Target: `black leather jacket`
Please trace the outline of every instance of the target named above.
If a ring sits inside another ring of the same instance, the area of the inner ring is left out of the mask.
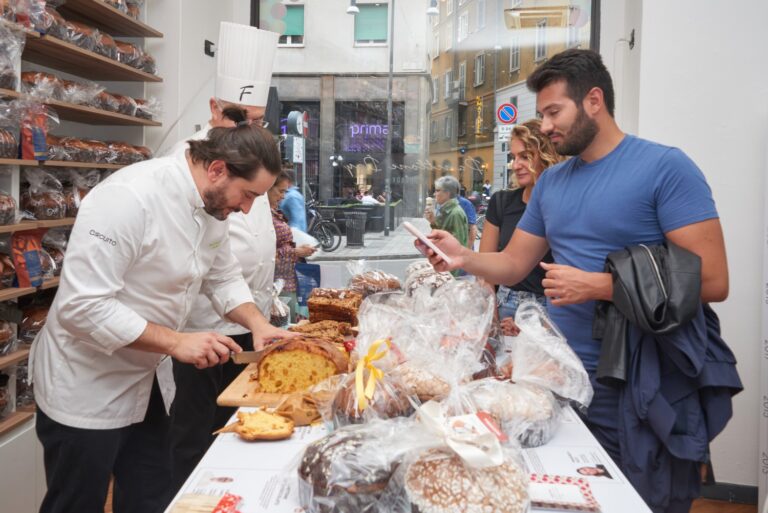
[[[630,324],[646,333],[658,335],[668,334],[692,320],[700,310],[701,264],[700,257],[668,241],[661,245],[648,246],[642,245],[628,247],[608,255],[604,270],[613,275],[613,302],[601,301],[597,302],[593,326],[593,339],[602,340],[601,352],[596,375],[597,381],[605,385],[618,387],[624,384],[627,378],[628,355],[627,332]]]

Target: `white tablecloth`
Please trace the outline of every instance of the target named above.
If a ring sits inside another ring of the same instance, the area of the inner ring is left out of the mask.
[[[325,435],[326,431],[323,426],[297,428],[291,439],[273,442],[247,442],[232,434],[220,434],[180,491],[174,502],[184,493],[211,495],[235,494],[244,497],[239,510],[243,513],[299,513],[304,511],[299,505],[297,492],[298,478],[295,470],[304,448],[309,443]],[[523,451],[525,460],[531,473],[580,477],[587,478],[603,513],[651,513],[649,509],[586,427],[572,410],[568,409],[554,438],[547,445]],[[605,465],[611,477],[587,477],[576,473],[579,467]],[[550,512],[554,510],[535,509],[531,512]],[[171,512],[172,504],[166,511]]]

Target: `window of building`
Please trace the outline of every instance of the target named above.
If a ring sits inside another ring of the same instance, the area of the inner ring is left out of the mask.
[[[439,78],[433,76],[432,81],[432,103],[435,104],[438,102],[439,96]]]
[[[448,115],[444,120],[444,138],[448,140],[450,140],[452,135],[452,116]]]
[[[445,44],[444,46],[446,50],[450,50],[452,48],[453,36],[453,26],[452,22],[447,22],[445,25]]]
[[[468,37],[469,29],[469,13],[465,11],[459,15],[457,42],[461,42]]]
[[[304,46],[304,5],[296,5],[294,6],[286,6],[286,14],[284,20],[286,27],[284,34],[279,37],[279,45],[288,46]]]
[[[477,16],[477,30],[483,29],[486,24],[486,0],[476,0]]]
[[[520,44],[520,39],[519,35],[513,32],[510,41],[510,54],[509,69],[510,73],[512,73],[520,70],[520,51],[521,53]]]
[[[458,137],[466,137],[467,119],[467,105],[459,105],[458,110]]]
[[[535,36],[535,57],[534,57],[537,62],[546,58],[547,50],[547,42],[546,38],[547,24],[546,18],[537,23],[536,27]]]
[[[388,40],[388,4],[358,4],[359,13],[354,16],[355,22],[355,45],[379,45],[386,44]]]
[[[430,141],[435,143],[438,139],[438,124],[437,120],[433,119],[430,124]]]
[[[459,83],[459,100],[461,101],[465,100],[466,94],[466,61],[462,61],[459,66],[459,75],[458,79]]]
[[[451,96],[453,85],[453,79],[452,70],[450,69],[445,72],[444,79],[444,98],[448,100]]]
[[[433,33],[433,43],[432,41],[433,47],[433,53],[432,55],[433,59],[437,59],[439,55],[440,49],[440,37],[439,30]]]
[[[481,53],[475,56],[474,77],[474,81],[473,85],[476,87],[481,85],[484,83],[485,75],[485,53]]]

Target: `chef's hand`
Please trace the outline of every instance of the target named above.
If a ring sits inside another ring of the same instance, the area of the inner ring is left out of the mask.
[[[274,339],[279,338],[283,339],[286,338],[294,338],[300,335],[299,333],[289,331],[269,325],[264,325],[257,330],[252,332],[253,342],[255,351],[258,351],[262,349]]]
[[[430,262],[437,271],[442,272],[454,270],[463,267],[464,263],[464,256],[468,250],[468,248],[460,244],[459,241],[448,232],[441,230],[434,230],[426,237],[430,240],[451,259],[451,264],[446,263],[443,259],[418,239],[415,240],[415,246],[428,258]]]
[[[541,267],[547,272],[542,282],[545,295],[549,298],[552,305],[559,306],[583,303],[590,300],[612,300],[612,279],[610,273],[598,273],[584,271],[571,266],[540,262]]]
[[[307,245],[302,245],[295,248],[296,255],[301,258],[305,258],[315,253],[316,249],[311,246]]]
[[[510,336],[516,336],[520,333],[520,329],[516,324],[513,317],[507,317],[501,320],[500,325],[503,335]]]
[[[196,332],[194,333],[180,333],[177,342],[171,350],[170,355],[181,362],[191,364],[200,370],[228,362],[230,352],[241,352],[242,348],[229,337],[211,332]]]

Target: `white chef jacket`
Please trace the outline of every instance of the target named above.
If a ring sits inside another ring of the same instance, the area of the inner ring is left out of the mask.
[[[185,325],[194,302],[201,290],[221,316],[252,299],[238,263],[230,250],[228,223],[207,215],[184,154],[178,154],[132,165],[119,171],[93,189],[83,201],[73,228],[58,292],[45,325],[33,343],[30,360],[35,386],[35,398],[40,408],[55,421],[73,427],[96,429],[118,428],[142,421],[145,417],[156,367],[164,355],[125,348],[140,336],[149,321],[178,331]]]
[[[268,198],[264,195],[257,198],[248,214],[240,213],[233,213],[229,215],[231,249],[241,266],[245,280],[251,291],[255,304],[264,315],[269,319],[272,300],[271,292],[274,280],[276,237]],[[238,335],[248,333],[247,329],[238,324],[229,322],[221,318],[212,307],[211,301],[202,293],[195,302],[186,329],[190,331],[213,331],[227,335]],[[188,148],[187,141],[204,139],[212,127],[208,123],[203,129],[186,140],[176,143],[171,150],[172,153],[184,153]]]

